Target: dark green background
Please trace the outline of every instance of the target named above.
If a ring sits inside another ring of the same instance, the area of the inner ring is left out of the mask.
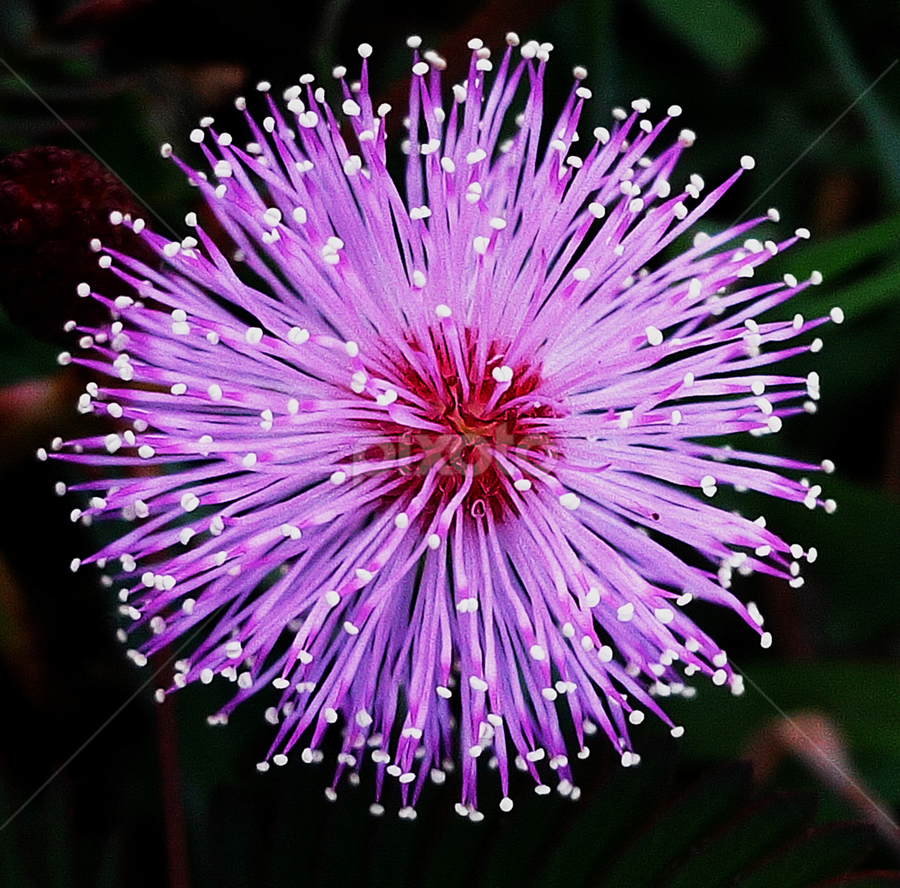
[[[162,720],[147,691],[127,706],[0,837],[0,885],[165,885],[168,858],[196,885],[453,884],[483,872],[486,885],[520,884],[507,875],[545,840],[584,863],[564,884],[579,884],[613,866],[620,843],[596,860],[601,825],[631,835],[656,817],[676,837],[685,817],[655,811],[708,768],[743,755],[780,713],[813,711],[834,720],[864,784],[894,813],[900,803],[900,386],[900,64],[900,8],[895,1],[757,3],[717,0],[576,0],[487,4],[344,0],[312,4],[254,0],[130,0],[84,3],[6,0],[0,6],[0,56],[176,231],[197,197],[157,152],[162,140],[192,159],[188,134],[203,113],[231,120],[230,99],[264,76],[280,89],[309,69],[324,77],[338,61],[354,65],[359,41],[373,43],[373,94],[396,98],[409,60],[403,39],[414,32],[445,53],[459,76],[466,38],[478,34],[496,48],[508,28],[555,45],[548,73],[548,108],[558,107],[569,88],[572,65],[585,64],[594,95],[586,119],[606,126],[610,107],[646,95],[657,109],[677,102],[698,138],[675,177],[698,171],[711,184],[726,178],[746,152],[758,161],[707,220],[710,230],[772,205],[782,210],[781,236],[803,224],[814,238],[768,264],[766,275],[825,273],[825,284],[797,298],[796,310],[810,316],[841,304],[848,322],[824,329],[825,351],[801,361],[823,377],[819,414],[792,419],[766,446],[816,461],[831,457],[839,471],[821,482],[840,507],[835,515],[735,496],[733,507],[766,514],[777,533],[821,552],[800,591],[754,578],[736,584],[740,595],[760,602],[776,641],[768,653],[729,614],[695,610],[748,676],[748,692],[739,700],[702,682],[696,700],[667,707],[687,728],[675,765],[671,748],[650,745],[635,783],[609,786],[602,746],[575,774],[609,794],[606,808],[535,797],[523,779],[512,828],[454,822],[457,787],[430,788],[416,824],[399,822],[392,811],[377,823],[365,814],[372,787],[344,791],[336,807],[323,800],[330,767],[306,768],[297,763],[260,779],[252,766],[267,750],[272,730],[262,721],[263,698],[244,706],[225,729],[204,724],[218,702],[213,689],[191,689],[169,702]],[[0,816],[4,821],[134,693],[143,677],[130,668],[114,642],[114,603],[89,572],[68,573],[69,559],[93,547],[90,531],[71,525],[52,484],[68,471],[34,461],[34,447],[73,429],[75,404],[51,404],[46,421],[22,432],[0,415]],[[13,76],[0,69],[0,155],[41,144],[83,147]],[[0,386],[56,375],[55,349],[2,319],[0,326]],[[819,789],[821,822],[859,815],[797,760],[777,757],[759,792]],[[167,833],[159,758],[166,739],[176,746],[185,825]],[[727,769],[693,791],[717,800],[711,824],[747,800]],[[710,824],[686,825],[686,847],[665,851],[648,831],[644,858],[665,862],[692,854]],[[528,873],[550,885],[566,869],[543,849]],[[878,844],[867,863],[885,869],[898,863],[888,845]],[[618,884],[663,884],[657,871]],[[499,797],[489,774],[485,782],[486,809]],[[634,733],[648,742],[660,731],[647,723]],[[821,847],[856,847],[850,833]],[[767,824],[782,801],[754,820]]]

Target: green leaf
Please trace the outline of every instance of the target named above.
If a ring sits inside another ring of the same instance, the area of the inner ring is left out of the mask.
[[[754,13],[733,0],[642,0],[644,6],[657,21],[713,68],[722,71],[732,71],[738,69],[763,42],[764,32],[759,20]]]
[[[801,242],[773,258],[766,266],[767,279],[790,273],[800,280],[807,280],[813,271],[820,271],[824,278],[822,286],[808,287],[790,304],[808,317],[825,316],[834,305],[841,306],[849,321],[900,300],[900,263],[896,259],[897,245],[900,240],[900,215],[894,215],[854,231],[830,239]],[[783,316],[784,308],[780,307],[770,313],[773,318]],[[859,277],[859,270],[865,266],[867,270],[864,276]]]
[[[675,765],[676,748],[666,741],[649,746],[645,751],[639,767],[625,769],[616,763],[600,785],[574,807],[569,803],[566,818],[560,823],[559,836],[550,852],[544,851],[536,842],[526,847],[541,851],[540,857],[534,861],[538,874],[535,884],[544,888],[584,885],[591,875],[599,871],[646,820],[670,785]],[[522,854],[522,837],[511,833],[507,837],[504,860]],[[486,879],[481,885],[499,884]]]
[[[24,888],[33,884],[27,876],[27,869],[22,846],[24,837],[22,827],[22,823],[18,821],[18,815],[8,823],[7,822],[17,811],[21,802],[12,791],[4,769],[0,769],[0,825],[6,824],[5,828],[0,834],[0,860],[4,861],[0,869],[0,888]]]
[[[694,853],[665,885],[665,888],[694,888],[701,885],[707,888],[730,885],[739,874],[758,859],[773,851],[810,824],[816,809],[816,799],[813,793],[782,793],[764,799],[755,805],[746,809]]]
[[[544,817],[527,816],[528,808],[524,807],[524,800],[497,824],[491,847],[485,849],[483,862],[477,869],[473,883],[476,888],[491,888],[498,885],[513,884],[527,884],[539,867],[546,854],[548,824],[557,824],[570,814],[571,803],[555,795],[539,800],[547,806]],[[579,823],[590,818],[585,811],[586,817],[579,820]]]
[[[812,239],[802,244],[798,243],[769,264],[772,268],[786,263],[784,271],[791,271],[799,277],[806,277],[812,270],[819,270],[827,279],[855,268],[863,262],[887,254],[895,254],[900,237],[900,215],[895,215],[836,237],[823,240]]]
[[[883,632],[887,624],[900,622],[900,582],[891,553],[895,552],[900,533],[900,504],[871,487],[842,479],[836,474],[822,481],[828,495],[837,501],[837,511],[832,515],[795,508],[797,504],[772,501],[765,508],[766,516],[785,538],[816,544],[820,558],[807,572],[812,580],[817,573],[824,579],[823,590],[829,597],[824,608],[824,627],[829,640],[843,644],[864,642]]]
[[[734,883],[734,888],[808,888],[817,881],[839,875],[847,871],[862,858],[873,842],[873,829],[867,825],[856,823],[835,823],[812,831],[783,852],[770,859]]]
[[[272,888],[294,888],[299,884],[310,886],[315,885],[325,844],[323,840],[324,828],[325,802],[322,793],[326,778],[320,767],[307,765],[301,762],[291,762],[278,773],[272,826],[269,835],[267,860]],[[355,842],[348,853],[359,854],[359,847]]]
[[[750,734],[778,716],[779,710],[787,712],[813,708],[828,712],[846,734],[854,754],[897,757],[900,742],[900,677],[894,664],[842,662],[822,663],[757,663],[743,670],[747,691],[738,697],[705,684],[699,684],[696,698],[688,700],[672,697],[666,701],[667,712],[676,722],[686,727],[683,742],[691,755],[703,758],[718,758],[738,755]]]
[[[833,306],[840,306],[850,321],[885,305],[900,300],[900,262],[894,261],[878,271],[843,287],[818,289],[814,292],[806,291],[804,297],[798,305],[809,317],[825,316]]]
[[[900,883],[900,872],[874,871],[853,875],[846,875],[817,884],[814,888],[896,888]]]
[[[454,888],[461,884],[469,884],[468,874],[482,862],[482,853],[486,845],[490,848],[497,837],[508,827],[516,828],[516,814],[498,816],[497,800],[480,797],[479,809],[487,812],[485,821],[474,823],[467,817],[461,816],[453,809],[451,796],[445,791],[438,797],[435,787],[427,786],[417,807],[418,847],[410,865],[406,888]],[[524,881],[522,854],[518,861],[512,861],[507,877],[515,873],[514,883]],[[558,810],[563,799],[545,799],[552,803],[548,812]],[[526,818],[525,823],[533,823],[535,818]],[[387,880],[372,885],[389,885]],[[493,793],[489,789],[487,795],[492,797]]]
[[[900,161],[897,150],[900,128],[888,105],[883,102],[879,91],[872,90],[873,81],[858,59],[846,32],[825,0],[807,3],[813,22],[819,33],[822,49],[830,58],[832,66],[847,98],[859,105],[858,112],[864,120],[884,178],[893,192],[895,200],[900,196]]]
[[[319,884],[323,886],[334,885],[360,886],[365,884],[365,877],[370,865],[364,853],[365,845],[362,840],[376,828],[375,818],[368,812],[368,797],[362,797],[354,788],[344,788],[335,802],[328,804],[324,813],[324,827],[319,852]],[[330,848],[339,851],[326,856],[323,851]]]
[[[219,888],[230,888],[253,883],[259,838],[251,797],[240,789],[225,783],[212,795],[208,815],[208,841],[210,853],[210,870]]]
[[[593,884],[610,888],[627,885],[631,888],[656,885],[661,877],[674,866],[676,862],[723,822],[732,816],[733,809],[748,798],[752,787],[750,766],[746,763],[735,763],[708,773],[671,804],[655,822],[638,836],[600,881]]]
[[[60,369],[55,357],[61,348],[52,346],[35,338],[24,329],[12,323],[4,311],[0,307],[0,386],[11,384],[27,379],[53,374]]]
[[[369,888],[377,888],[415,884],[415,875],[411,868],[417,847],[422,840],[424,827],[421,822],[400,821],[395,812],[389,810],[376,824],[372,840],[375,849],[367,863],[367,879],[363,884]],[[335,882],[323,877],[321,883],[323,887],[332,885],[336,888],[347,883]]]

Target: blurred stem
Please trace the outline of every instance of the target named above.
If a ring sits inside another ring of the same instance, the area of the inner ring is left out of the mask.
[[[162,782],[162,794],[169,888],[190,888],[184,813],[181,796],[177,741],[177,728],[174,696],[170,696],[156,708],[160,767]]]

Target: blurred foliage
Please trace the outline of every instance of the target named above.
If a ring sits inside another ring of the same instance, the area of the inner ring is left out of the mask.
[[[778,533],[820,550],[799,591],[752,576],[736,584],[742,598],[758,600],[776,639],[772,651],[760,652],[751,633],[724,614],[697,606],[698,619],[721,640],[748,678],[742,698],[703,684],[695,700],[664,701],[673,719],[687,727],[677,764],[666,745],[652,746],[653,725],[635,732],[648,744],[641,767],[623,772],[600,749],[574,769],[585,791],[580,802],[533,796],[527,780],[515,782],[516,808],[501,819],[490,774],[485,781],[486,819],[475,825],[453,814],[456,786],[428,787],[414,824],[396,819],[396,802],[380,820],[366,813],[373,789],[365,784],[330,806],[322,795],[330,774],[296,763],[261,778],[253,768],[271,740],[262,697],[242,707],[227,728],[208,728],[204,715],[216,710],[215,688],[190,689],[167,702],[178,718],[164,721],[143,691],[0,836],[0,885],[131,885],[416,885],[731,885],[896,884],[893,874],[836,879],[856,863],[885,870],[897,866],[896,849],[873,835],[863,827],[827,822],[861,816],[834,785],[772,745],[763,790],[751,791],[747,772],[732,765],[705,770],[758,749],[778,711],[824,713],[839,727],[859,784],[896,814],[900,801],[900,572],[897,567],[900,526],[900,109],[900,9],[894,0],[872,0],[852,7],[817,0],[794,4],[740,0],[538,0],[413,4],[404,0],[331,0],[317,5],[255,0],[4,0],[0,13],[0,154],[43,143],[96,152],[157,215],[151,225],[178,229],[197,196],[157,154],[162,140],[199,162],[187,137],[198,116],[208,113],[240,132],[230,100],[262,77],[286,86],[308,69],[327,82],[332,64],[355,60],[358,42],[374,44],[373,91],[401,101],[407,34],[418,33],[445,53],[458,77],[465,39],[477,33],[495,46],[510,27],[557,46],[548,69],[547,105],[560,106],[576,62],[590,70],[590,122],[608,123],[608,108],[646,94],[658,108],[678,102],[699,139],[678,170],[721,182],[747,152],[758,160],[707,220],[710,231],[777,205],[784,221],[764,228],[768,238],[806,225],[814,234],[765,266],[765,276],[822,270],[826,281],[797,297],[794,310],[815,317],[841,304],[847,322],[823,327],[824,352],[795,362],[795,370],[821,373],[823,398],[815,415],[797,417],[760,446],[837,464],[837,474],[813,480],[839,501],[836,514],[734,494],[734,508],[766,516]],[[5,503],[0,524],[0,679],[6,692],[0,730],[0,818],[5,820],[137,690],[139,680],[114,643],[114,603],[87,572],[69,573],[69,558],[92,547],[89,529],[72,524],[52,485],[69,470],[35,462],[33,448],[76,427],[74,367],[60,375],[54,350],[0,316],[0,386],[53,379],[54,408],[25,422],[12,413],[0,418],[0,463]],[[162,787],[175,778],[184,808],[186,851],[175,849]],[[180,764],[159,754],[159,738],[176,738]],[[823,796],[815,825],[808,791]]]
[[[557,795],[538,798],[523,785],[511,813],[503,814],[493,804],[484,818],[474,823],[453,813],[448,787],[430,787],[413,822],[371,816],[367,805],[373,789],[367,782],[320,809],[321,770],[293,763],[273,777],[274,787],[217,781],[205,808],[192,818],[189,835],[206,860],[194,884],[222,888],[242,885],[381,888],[436,888],[466,884],[481,888],[513,884],[522,888],[695,888],[751,887],[824,888],[827,880],[853,871],[875,843],[875,830],[861,823],[815,824],[816,799],[810,791],[755,792],[748,763],[729,763],[686,782],[679,780],[674,741],[659,736],[644,744],[642,766],[623,770],[608,752],[583,763],[584,791],[577,803]],[[72,885],[77,829],[64,779],[56,783],[9,828],[4,886],[19,888]],[[134,883],[124,858],[120,830],[113,828],[99,849],[89,883],[97,888]],[[900,885],[900,873],[859,871],[852,885]],[[43,835],[39,848],[28,844],[35,835]],[[8,790],[0,783],[0,799],[8,801]]]
[[[642,0],[644,6],[666,31],[683,42],[692,52],[702,59],[714,70],[725,72],[738,70],[763,42],[764,31],[759,18],[749,9],[734,0],[682,0],[676,4],[661,0]]]

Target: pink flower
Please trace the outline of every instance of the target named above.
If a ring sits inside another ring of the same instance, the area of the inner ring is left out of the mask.
[[[384,114],[369,98],[365,44],[359,85],[345,82],[338,116],[309,76],[285,92],[286,111],[272,98],[261,125],[247,113],[252,142],[242,149],[205,119],[191,135],[211,163],[211,177],[182,165],[238,248],[229,260],[200,228],[179,244],[145,231],[141,236],[165,261],[163,272],[110,250],[114,266],[142,299],[92,294],[115,313],[111,326],[84,331],[78,361],[105,379],[88,387],[80,408],[116,419],[120,431],[55,446],[59,458],[89,464],[105,478],[78,486],[91,494],[81,518],[127,518],[132,527],[87,560],[110,570],[137,660],[201,629],[199,642],[177,666],[173,686],[224,679],[235,684],[234,698],[213,720],[223,721],[238,703],[259,691],[274,701],[267,717],[279,730],[266,761],[317,760],[327,731],[340,732],[343,745],[330,795],[344,771],[376,768],[380,798],[385,778],[399,782],[404,806],[413,804],[426,780],[461,772],[461,813],[475,811],[477,768],[493,760],[508,810],[509,760],[531,773],[539,792],[575,792],[569,752],[585,756],[587,737],[600,729],[632,765],[630,730],[650,712],[671,725],[658,699],[690,691],[688,677],[697,673],[741,691],[724,651],[693,622],[689,602],[700,599],[733,609],[769,644],[758,610],[730,592],[732,572],[764,571],[799,586],[798,561],[815,555],[715,503],[717,488],[747,489],[830,510],[818,487],[785,476],[820,468],[747,449],[750,436],[771,434],[818,393],[818,376],[785,376],[770,365],[822,345],[808,334],[826,319],[759,320],[817,279],[754,283],[755,269],[806,232],[776,242],[744,238],[767,217],[741,223],[666,261],[661,253],[708,212],[753,160],[708,192],[697,175],[683,185],[674,165],[695,136],[686,129],[661,149],[656,144],[680,108],[653,122],[643,98],[580,142],[576,133],[588,98],[581,69],[559,119],[545,121],[541,86],[549,47],[511,38],[498,62],[475,40],[468,80],[443,101],[438,57],[415,53],[404,187],[388,173]],[[689,564],[669,549],[674,539],[699,553]],[[568,739],[559,724],[566,709],[576,728]],[[114,218],[140,233],[140,220]]]

